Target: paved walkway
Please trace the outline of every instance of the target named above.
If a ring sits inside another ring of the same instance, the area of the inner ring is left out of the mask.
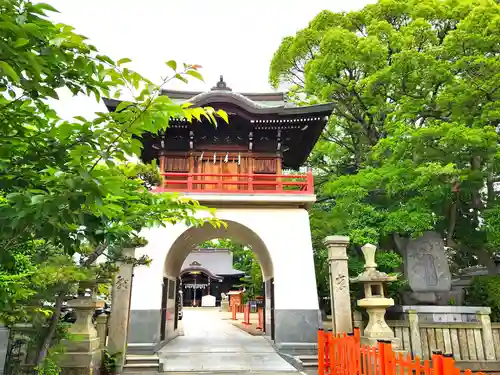
[[[261,336],[252,336],[242,331],[223,318],[223,314],[219,314],[217,309],[185,309],[182,323],[185,336],[179,336],[166,345],[158,354],[163,365],[164,371],[177,372],[219,372],[247,372],[256,373],[285,372],[299,374],[297,370],[277,354],[267,339]]]

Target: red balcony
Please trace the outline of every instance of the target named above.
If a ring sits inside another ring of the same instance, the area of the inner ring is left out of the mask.
[[[178,173],[170,172],[161,174],[164,178],[162,185],[154,189],[155,192],[178,192],[201,193],[245,194],[314,194],[313,175],[310,171],[305,174],[287,175],[265,174],[235,174],[213,173]]]

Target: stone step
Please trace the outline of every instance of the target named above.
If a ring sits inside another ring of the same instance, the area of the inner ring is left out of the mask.
[[[301,355],[297,357],[303,361],[318,361],[318,359],[317,355]]]
[[[124,372],[132,371],[132,372],[153,371],[158,371],[159,369],[159,365],[154,363],[135,363],[131,364],[129,363],[124,365]]]
[[[308,369],[317,368],[318,366],[318,359],[316,355],[301,355],[297,357],[301,363],[304,369]]]
[[[128,354],[126,357],[125,364],[122,372],[130,375],[134,374],[151,373],[158,373],[160,369],[160,364],[159,357],[155,355],[132,355]]]
[[[159,364],[159,357],[155,355],[127,355],[126,358],[126,364]]]

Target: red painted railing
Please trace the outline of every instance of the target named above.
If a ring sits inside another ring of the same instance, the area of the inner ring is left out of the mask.
[[[330,331],[318,330],[318,375],[394,375],[401,374],[424,375],[460,375],[461,371],[456,365],[452,356],[439,353],[433,354],[432,360],[421,360],[417,355],[413,358],[409,353],[405,355],[393,351],[391,342],[379,341],[376,347],[361,345],[360,340],[359,329],[355,329],[353,335],[341,334],[335,335]],[[473,375],[471,369],[463,370],[463,375]],[[485,375],[481,371],[475,375]]]
[[[162,173],[163,179],[162,185],[154,189],[155,192],[181,192],[204,193],[226,193],[243,194],[247,193],[256,194],[314,194],[314,189],[312,171],[305,174],[287,175],[263,174],[235,174],[213,173],[180,173],[174,172]]]

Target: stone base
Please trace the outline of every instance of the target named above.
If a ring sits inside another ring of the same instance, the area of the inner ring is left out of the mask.
[[[61,375],[99,375],[100,373],[102,361],[102,350],[96,350],[98,351],[83,353],[85,352],[66,352],[61,355],[59,364],[62,370]]]
[[[415,311],[418,315],[419,322],[430,323],[444,323],[467,322],[478,322],[477,313],[480,312],[486,314],[490,314],[492,310],[488,307],[462,306],[433,306],[411,305],[405,305],[401,306],[396,306],[389,308],[386,317],[389,320],[408,320],[408,311],[410,310]]]
[[[218,311],[225,312],[229,311],[229,303],[228,301],[224,301],[222,302],[221,303],[220,310]]]
[[[319,310],[281,310],[275,309],[275,343],[317,343],[317,331],[320,326],[320,314]]]
[[[161,312],[160,310],[130,310],[130,320],[128,334],[128,343],[139,343],[148,344],[153,343],[153,345],[160,342],[160,334]]]
[[[462,302],[462,293],[458,291],[446,291],[444,292],[405,292],[403,295],[403,300],[405,304],[412,305],[430,305],[447,306],[453,303],[459,306]]]
[[[391,341],[393,350],[398,352],[402,350],[403,348],[402,343],[400,339],[395,337],[389,338],[378,337],[376,338],[361,336],[361,344],[363,345],[367,345],[376,347],[378,345],[378,341],[381,340],[387,341]]]

